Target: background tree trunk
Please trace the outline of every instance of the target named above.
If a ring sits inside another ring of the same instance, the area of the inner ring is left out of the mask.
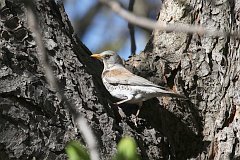
[[[185,159],[190,158],[213,159],[236,159],[240,157],[239,139],[240,93],[239,73],[240,69],[239,54],[239,41],[228,38],[211,38],[206,36],[169,33],[154,31],[144,51],[140,55],[132,57],[127,63],[128,68],[137,74],[149,79],[157,84],[165,85],[192,98],[188,101],[163,98],[150,100],[145,103],[140,115],[140,125],[136,128],[130,118],[123,119],[119,116],[117,108],[111,104],[112,99],[103,86],[100,77],[102,65],[97,61],[91,59],[89,50],[74,37],[72,28],[62,6],[58,6],[52,0],[37,0],[36,5],[39,21],[51,64],[57,77],[65,89],[65,94],[75,105],[78,110],[85,115],[94,131],[97,138],[102,159],[109,159],[114,154],[117,142],[124,135],[132,135],[136,139],[142,159]],[[34,157],[38,159],[66,159],[64,152],[65,143],[72,139],[78,139],[84,143],[73,122],[64,104],[60,103],[46,82],[43,71],[37,59],[36,45],[28,28],[26,21],[27,16],[23,5],[20,1],[12,0],[6,0],[6,5],[1,11],[0,31],[1,35],[0,57],[0,159],[29,159]],[[158,21],[163,21],[169,23],[177,22],[202,24],[210,27],[228,30],[239,30],[239,13],[240,3],[233,1],[193,1],[165,0]],[[135,112],[134,106],[122,105],[123,111],[129,117]]]
[[[159,84],[166,84],[173,89],[177,88],[178,90],[191,98],[190,102],[168,102],[159,108],[158,115],[159,118],[152,124],[160,124],[154,129],[158,129],[168,138],[173,155],[177,159],[197,158],[206,159],[240,159],[240,146],[239,142],[240,134],[240,111],[240,85],[239,79],[240,69],[240,57],[239,40],[229,38],[201,36],[196,34],[192,35],[188,35],[183,33],[166,33],[158,31],[154,31],[151,38],[144,51],[139,56],[133,57],[129,60],[130,68],[140,75],[149,79]],[[199,1],[192,0],[188,1],[172,0],[165,0],[158,19],[159,22],[172,23],[176,22],[203,25],[211,29],[216,28],[227,31],[239,30],[240,3],[236,1],[207,1],[203,0]],[[146,107],[145,115],[151,119],[148,115],[152,116],[150,109]],[[157,115],[157,110],[153,112]],[[157,157],[152,158],[157,160]]]

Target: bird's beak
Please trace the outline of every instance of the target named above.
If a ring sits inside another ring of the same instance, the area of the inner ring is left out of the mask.
[[[100,54],[94,54],[90,56],[92,57],[100,60],[101,58],[102,60],[102,55]]]

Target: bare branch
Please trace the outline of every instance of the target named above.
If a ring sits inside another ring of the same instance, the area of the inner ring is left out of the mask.
[[[128,25],[130,35],[131,45],[131,55],[135,55],[136,51],[136,47],[135,36],[134,26],[133,24],[129,22]],[[128,8],[129,12],[133,12],[133,8],[134,6],[135,0],[129,0],[129,4]]]
[[[96,140],[91,129],[87,123],[87,120],[83,118],[83,117],[76,109],[72,103],[70,103],[64,94],[63,88],[60,87],[57,80],[54,75],[50,65],[48,62],[48,56],[42,40],[43,39],[41,33],[40,34],[40,29],[37,22],[37,17],[34,11],[34,5],[32,1],[30,0],[24,0],[25,5],[27,9],[27,16],[28,24],[30,28],[34,35],[33,36],[36,42],[38,53],[40,63],[42,66],[44,70],[47,82],[49,83],[51,87],[56,93],[59,100],[65,103],[65,106],[67,106],[71,115],[73,115],[73,118],[85,141],[88,146],[90,153],[91,160],[98,160],[99,158],[99,154],[97,150],[96,144]]]
[[[74,30],[79,38],[82,38],[85,34],[90,25],[91,25],[92,21],[102,7],[102,4],[98,2],[96,2],[96,4],[91,7],[81,19],[80,18],[74,19],[72,23],[73,23]]]
[[[141,17],[137,16],[126,10],[121,7],[120,4],[115,1],[103,0],[99,0],[99,1],[108,6],[116,13],[125,19],[129,22],[133,24],[137,25],[146,29],[150,29],[151,30],[155,29],[163,31],[172,32],[180,32],[189,33],[193,34],[196,33],[200,35],[206,35],[216,37],[224,36],[225,37],[229,36],[237,38],[240,38],[240,33],[238,32],[223,31],[214,29],[208,29],[204,27],[198,25],[182,24],[178,23],[170,24],[166,24],[157,22],[144,17]]]

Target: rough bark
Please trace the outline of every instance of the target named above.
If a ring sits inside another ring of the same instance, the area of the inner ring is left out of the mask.
[[[26,20],[27,17],[25,8],[22,2],[14,0],[12,1],[6,1],[6,5],[1,11],[1,22],[0,81],[0,141],[1,151],[0,157],[3,159],[31,159],[34,157],[37,159],[66,159],[64,152],[65,143],[72,139],[78,139],[83,142],[80,135],[77,131],[68,112],[67,107],[60,103],[55,94],[50,88],[46,81],[42,68],[39,63],[35,44],[32,33],[29,31]],[[79,112],[83,113],[88,120],[98,139],[102,155],[108,157],[113,154],[116,144],[115,140],[119,138],[115,131],[113,113],[107,104],[103,96],[108,97],[108,95],[101,83],[100,74],[102,67],[100,63],[91,59],[90,54],[86,47],[75,39],[72,28],[62,6],[57,6],[52,0],[40,1],[36,1],[36,8],[44,40],[49,56],[49,60],[56,75],[59,80],[64,87],[65,94],[76,107]]]
[[[128,67],[138,74],[149,79],[155,83],[168,86],[189,97],[191,101],[186,101],[164,98],[150,100],[145,103],[140,115],[139,127],[135,127],[130,118],[121,118],[118,114],[117,107],[111,104],[112,99],[101,83],[100,75],[102,67],[100,63],[90,58],[90,53],[86,47],[74,37],[72,29],[62,6],[58,6],[52,0],[37,0],[36,7],[40,24],[51,64],[57,77],[65,89],[65,94],[75,105],[78,110],[85,115],[94,131],[97,138],[102,159],[109,159],[115,151],[118,140],[124,135],[132,135],[137,141],[142,159],[209,159],[236,159],[240,157],[239,138],[240,95],[239,70],[239,41],[228,38],[210,38],[206,36],[169,33],[154,31],[144,52],[137,56],[132,57],[127,63]],[[1,35],[0,57],[0,159],[28,159],[32,158],[41,159],[66,159],[64,152],[64,146],[71,139],[77,139],[84,143],[73,122],[64,104],[60,103],[55,94],[49,87],[45,79],[43,71],[38,61],[35,43],[27,26],[25,9],[21,1],[11,0],[6,0],[6,5],[1,11],[0,31]],[[238,29],[240,3],[235,1],[195,1],[165,0],[158,21],[164,21],[168,23],[178,22],[203,24],[209,27],[234,30]],[[131,113],[135,113],[135,106],[123,105],[122,108],[127,117],[131,117]]]
[[[227,37],[212,37],[197,35],[189,35],[181,33],[166,33],[158,31],[154,31],[151,38],[143,52],[138,56],[131,58],[128,63],[130,68],[137,73],[159,84],[165,84],[171,88],[176,89],[181,92],[190,97],[190,102],[176,102],[172,101],[159,107],[158,126],[171,145],[171,148],[176,159],[198,158],[205,159],[239,159],[240,155],[239,140],[240,136],[239,107],[240,84],[239,80],[240,68],[240,57],[239,40],[234,39]],[[222,30],[231,31],[239,30],[239,19],[240,3],[237,1],[208,1],[202,0],[198,1],[192,0],[187,1],[173,0],[165,0],[158,19],[159,22],[172,23],[177,22],[203,25],[212,28],[217,28]],[[150,114],[150,109],[146,107],[147,111],[143,114]]]

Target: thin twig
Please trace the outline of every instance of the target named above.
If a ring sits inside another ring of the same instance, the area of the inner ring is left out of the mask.
[[[54,75],[50,65],[48,62],[48,56],[42,40],[42,36],[40,32],[40,27],[38,26],[37,17],[34,11],[34,5],[32,1],[30,0],[24,0],[25,5],[27,9],[27,16],[28,24],[30,28],[34,35],[33,36],[36,42],[38,53],[40,63],[42,66],[44,70],[46,79],[48,83],[49,83],[51,87],[56,93],[59,100],[65,103],[65,106],[67,106],[71,115],[73,115],[73,118],[85,141],[88,146],[90,153],[91,160],[98,160],[99,158],[99,154],[97,150],[96,144],[96,140],[91,129],[87,123],[87,120],[83,118],[83,117],[76,109],[73,104],[69,101],[68,100],[64,94],[63,88],[59,85],[57,80]]]
[[[74,30],[79,38],[82,39],[86,33],[86,30],[90,28],[89,27],[93,21],[94,18],[102,7],[102,4],[100,2],[96,2],[96,4],[95,4],[89,9],[88,10],[83,17],[84,18],[79,18],[78,16],[78,18],[73,20],[73,24]]]
[[[109,0],[99,0],[99,1],[108,6],[116,13],[125,19],[129,22],[138,26],[142,27],[146,29],[154,30],[155,29],[163,31],[172,32],[180,32],[193,34],[196,33],[200,35],[206,35],[216,37],[224,36],[225,37],[229,36],[237,38],[240,38],[240,32],[235,32],[225,31],[213,29],[208,29],[204,27],[198,25],[182,24],[178,23],[170,24],[160,23],[149,19],[144,17],[137,16],[126,10],[122,8],[118,2]]]
[[[130,35],[131,45],[131,55],[135,55],[136,51],[136,45],[135,36],[134,25],[130,22],[128,22],[128,26]],[[129,0],[129,4],[128,8],[129,12],[133,12],[133,8],[134,6],[135,0]]]

